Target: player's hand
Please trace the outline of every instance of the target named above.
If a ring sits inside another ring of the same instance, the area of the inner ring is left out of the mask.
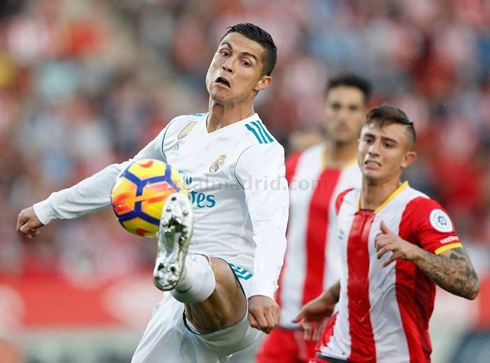
[[[404,240],[400,237],[389,230],[384,221],[381,221],[380,228],[382,233],[378,234],[375,238],[375,245],[377,252],[377,258],[379,259],[388,252],[393,252],[389,259],[382,263],[382,267],[386,267],[394,261],[400,258],[404,260],[412,260],[414,256],[414,248],[418,247]]]
[[[249,297],[248,312],[249,312],[248,316],[249,322],[252,327],[262,331],[268,335],[277,325],[279,321],[279,305],[272,299],[268,297],[260,295]]]
[[[30,208],[23,209],[18,216],[16,231],[22,236],[28,238],[32,238],[36,236],[40,233],[39,228],[45,225],[43,225],[38,218],[35,213],[33,207],[28,207]]]
[[[297,316],[292,322],[295,323],[300,323],[304,331],[304,338],[307,342],[312,339],[316,341],[320,339],[324,324],[331,316],[334,310],[335,305],[337,302],[333,297],[330,291],[327,291],[315,299],[304,305]]]

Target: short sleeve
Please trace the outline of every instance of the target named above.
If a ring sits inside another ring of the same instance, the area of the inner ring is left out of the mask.
[[[441,207],[439,203],[431,199],[421,197],[414,200],[412,207],[415,210],[413,214],[414,218],[413,232],[420,247],[428,251],[437,255],[451,249],[462,247],[460,240],[454,229],[454,225],[447,212]]]

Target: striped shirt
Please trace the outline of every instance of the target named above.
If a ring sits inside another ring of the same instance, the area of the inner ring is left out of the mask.
[[[299,312],[302,306],[319,295],[324,289],[329,287],[339,279],[341,266],[339,255],[340,251],[336,240],[338,235],[336,226],[335,201],[338,194],[346,189],[361,185],[362,178],[358,163],[354,161],[343,169],[331,168],[324,164],[325,148],[320,143],[300,153],[290,156],[286,163],[286,176],[288,180],[290,192],[290,219],[288,229],[288,245],[284,267],[281,275],[278,294],[278,301],[281,306],[281,313],[280,326],[289,329],[297,328],[297,324],[291,322]]]
[[[389,229],[403,239],[435,254],[462,246],[455,232],[450,218],[438,203],[412,188],[405,182],[376,211],[368,210],[359,210],[360,189],[349,190],[339,195],[336,205],[338,214],[339,234],[343,267],[341,279],[341,292],[338,313],[335,317],[333,329],[326,329],[322,338],[321,354],[330,357],[358,362],[430,362],[431,343],[428,331],[428,323],[433,310],[435,294],[435,284],[411,261],[398,260],[383,269],[382,264],[392,255],[388,252],[378,261],[374,238],[380,233],[380,222],[384,221]]]

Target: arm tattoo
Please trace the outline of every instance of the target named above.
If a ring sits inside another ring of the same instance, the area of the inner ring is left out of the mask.
[[[337,282],[337,283],[333,285],[329,288],[329,292],[330,292],[333,298],[336,302],[339,302],[340,294],[340,282]]]
[[[471,300],[475,299],[479,291],[479,280],[468,255],[463,248],[455,248],[442,255],[435,255],[427,251],[423,250],[423,257],[414,261],[418,268],[422,270],[425,274],[439,286],[445,290],[451,293]]]

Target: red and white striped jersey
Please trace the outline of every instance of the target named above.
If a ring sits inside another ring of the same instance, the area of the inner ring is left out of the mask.
[[[328,357],[343,359],[356,362],[429,362],[432,349],[428,329],[429,320],[433,310],[435,294],[435,284],[411,261],[398,260],[383,269],[382,264],[391,256],[388,252],[378,261],[374,238],[380,233],[380,222],[384,221],[389,229],[403,239],[417,245],[427,251],[436,254],[462,246],[449,217],[439,204],[422,193],[410,188],[406,181],[376,210],[359,210],[360,189],[349,190],[340,194],[336,202],[343,269],[341,277],[341,293],[337,315],[332,329],[325,329],[320,353]]]
[[[288,244],[285,262],[279,282],[279,289],[276,297],[281,307],[280,327],[292,329],[297,328],[297,324],[293,324],[291,320],[295,318],[304,304],[317,297],[321,292],[339,279],[341,266],[339,245],[336,240],[338,235],[336,226],[335,203],[336,197],[344,190],[361,185],[362,177],[359,167],[355,161],[343,169],[331,168],[325,165],[325,147],[320,144],[309,148],[302,152],[289,157],[286,162],[286,176],[289,182],[290,196],[290,217],[288,229]]]

